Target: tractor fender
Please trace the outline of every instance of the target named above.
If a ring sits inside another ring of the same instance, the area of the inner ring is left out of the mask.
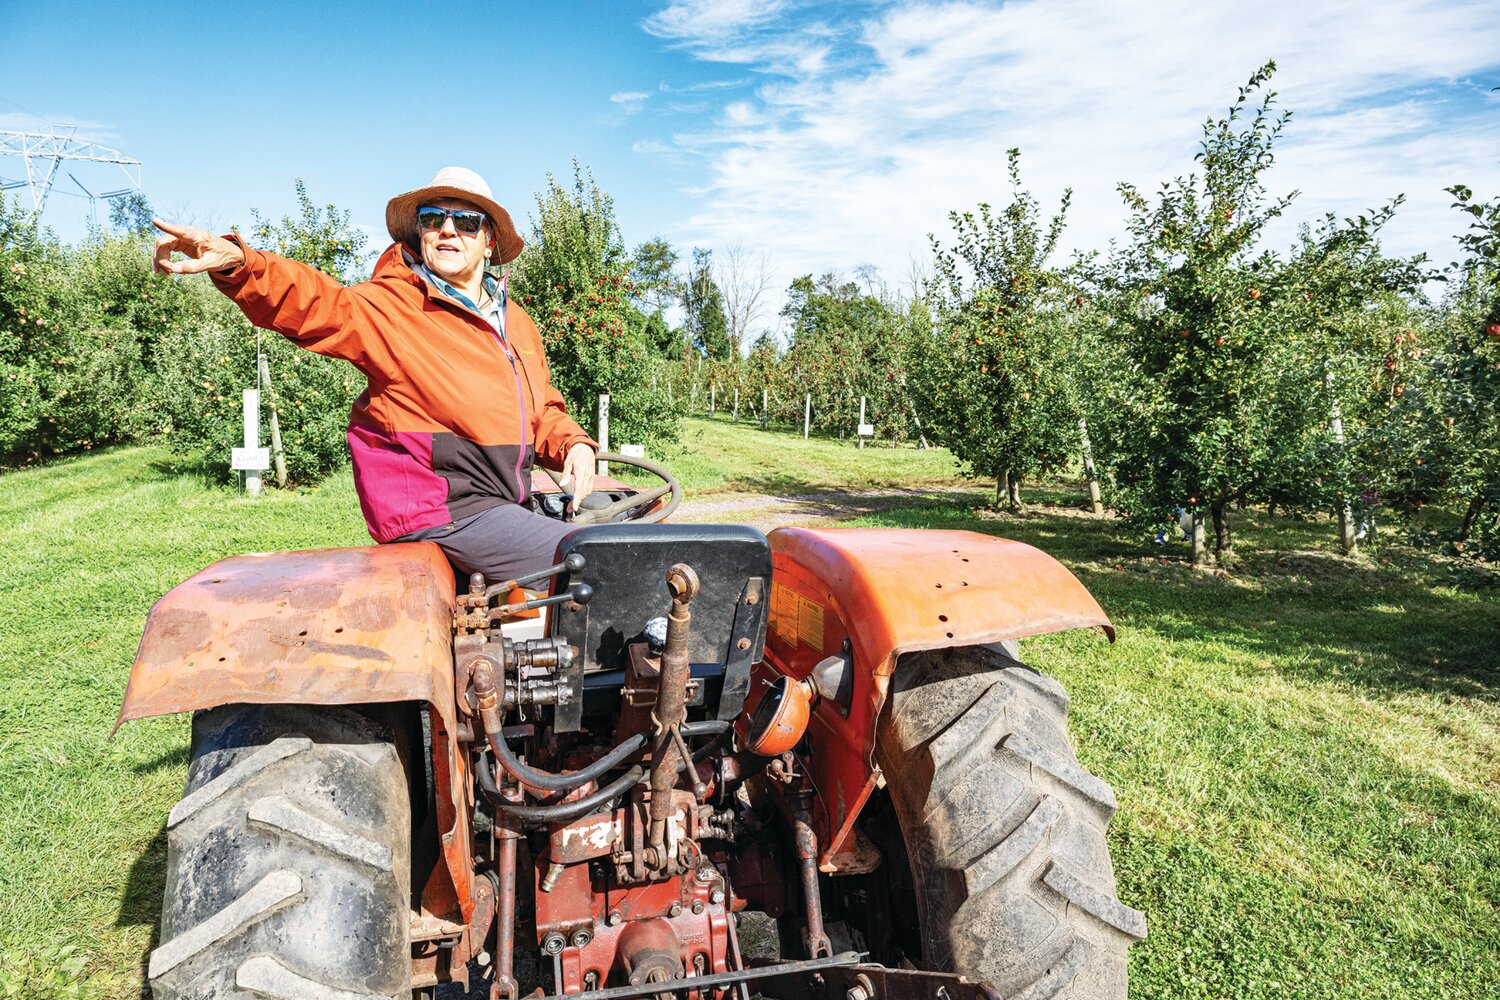
[[[824,697],[815,705],[806,735],[812,748],[804,762],[827,808],[814,810],[824,871],[839,871],[842,858],[857,858],[853,824],[881,776],[875,757],[876,729],[892,677],[903,654],[928,649],[985,645],[1075,628],[1099,627],[1112,642],[1115,632],[1107,615],[1075,576],[1052,557],[1025,543],[967,531],[911,529],[779,528],[769,534],[774,566],[766,657],[757,673],[758,688],[782,674],[801,680],[828,657],[845,656],[850,665],[836,698]],[[761,692],[751,691],[752,706]]]
[[[416,542],[372,546],[241,555],[218,561],[165,593],[149,613],[115,729],[126,721],[234,704],[358,705],[395,702],[426,703],[431,709],[433,766],[438,816],[451,885],[429,885],[423,900],[470,915],[472,875],[467,824],[473,805],[466,761],[458,749],[453,653],[454,575],[436,544]]]

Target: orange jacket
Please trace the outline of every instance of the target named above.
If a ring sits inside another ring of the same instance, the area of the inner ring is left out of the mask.
[[[255,325],[275,330],[309,350],[350,361],[367,377],[367,387],[352,406],[348,435],[358,495],[371,535],[382,543],[419,529],[446,524],[499,504],[525,501],[533,460],[558,470],[573,444],[594,442],[566,412],[561,394],[551,385],[542,339],[533,321],[512,298],[507,304],[504,340],[482,316],[435,290],[409,266],[404,248],[395,243],[382,254],[369,281],[347,286],[307,265],[244,246],[245,264],[212,278]]]

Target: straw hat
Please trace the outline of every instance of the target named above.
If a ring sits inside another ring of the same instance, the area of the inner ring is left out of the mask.
[[[508,263],[521,253],[523,244],[506,209],[494,200],[488,185],[477,173],[466,168],[450,166],[440,169],[426,186],[394,197],[388,203],[386,213],[387,228],[392,238],[398,242],[414,246],[419,242],[420,233],[415,214],[419,207],[432,201],[446,198],[467,201],[485,213],[494,227],[496,249],[499,255],[498,264]]]

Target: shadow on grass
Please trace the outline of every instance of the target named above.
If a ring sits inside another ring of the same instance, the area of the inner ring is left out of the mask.
[[[170,455],[159,460],[148,463],[147,468],[161,479],[188,477],[197,481],[202,486],[212,489],[230,485],[235,482],[235,473],[229,472],[222,459],[213,462],[205,455]]]
[[[1246,518],[1240,546],[1244,563],[1233,577],[1221,578],[1189,567],[1181,544],[1175,556],[1162,556],[1126,534],[1122,523],[1033,507],[1021,516],[997,515],[951,503],[928,503],[865,515],[861,523],[911,527],[961,528],[1023,541],[1047,552],[1071,568],[1122,628],[1148,631],[1170,642],[1221,642],[1272,664],[1284,675],[1309,680],[1357,684],[1382,693],[1416,690],[1461,697],[1500,699],[1500,604],[1487,597],[1434,589],[1431,581],[1440,570],[1416,557],[1403,566],[1385,566],[1299,546],[1329,543],[1317,524],[1284,524],[1268,517]],[[1266,542],[1298,548],[1264,548]]]
[[[160,921],[165,885],[167,842],[167,831],[164,824],[132,865],[125,885],[115,923],[116,928],[150,925],[151,933],[147,946],[140,959],[140,982],[147,982],[150,953],[160,944]]]
[[[133,765],[133,771],[138,774],[147,774],[166,768],[182,768],[186,766],[190,758],[190,746],[184,745],[166,751],[154,759]]]

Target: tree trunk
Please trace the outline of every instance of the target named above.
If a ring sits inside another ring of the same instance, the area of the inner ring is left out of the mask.
[[[1192,565],[1198,567],[1207,563],[1207,553],[1203,520],[1198,510],[1194,508],[1191,517]]]
[[[1006,504],[1010,495],[1009,472],[1002,467],[996,470],[997,486],[995,504],[996,509],[1002,509]]]
[[[1219,565],[1226,569],[1233,569],[1235,561],[1230,525],[1230,512],[1227,504],[1221,501],[1212,504],[1211,509],[1215,532],[1215,554]]]
[[[1464,515],[1459,535],[1459,541],[1467,541],[1469,537],[1474,524],[1486,504],[1487,497],[1482,494],[1475,496],[1470,502]]]
[[[1020,513],[1024,507],[1020,493],[1022,477],[1017,473],[1012,472],[1009,477],[1008,499],[1010,509],[1014,512]]]

